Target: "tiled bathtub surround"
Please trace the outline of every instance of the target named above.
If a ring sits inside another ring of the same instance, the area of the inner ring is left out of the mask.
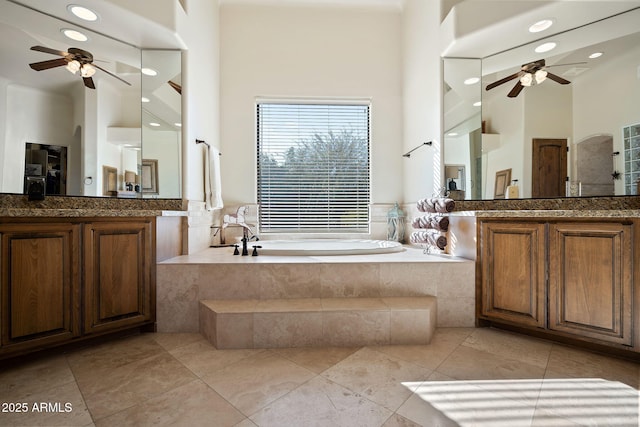
[[[162,332],[199,332],[199,304],[200,300],[237,299],[326,298],[361,297],[367,298],[433,296],[437,298],[437,326],[442,327],[474,326],[475,304],[475,261],[443,255],[424,255],[421,249],[407,246],[406,251],[398,253],[360,256],[356,255],[316,257],[291,256],[271,256],[245,257],[232,255],[232,248],[211,248],[196,254],[177,257],[158,264],[157,269],[157,308],[158,330]]]

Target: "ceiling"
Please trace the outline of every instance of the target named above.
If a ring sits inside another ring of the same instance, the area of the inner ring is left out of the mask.
[[[55,55],[31,50],[32,46],[39,45],[61,51],[74,47],[88,51],[94,55],[94,64],[128,82],[130,86],[99,70],[92,78],[98,88],[107,85],[120,94],[138,98],[142,92],[153,101],[144,105],[143,123],[156,122],[162,125],[156,130],[176,130],[174,123],[180,122],[179,108],[180,104],[179,96],[166,82],[170,80],[181,85],[180,59],[176,61],[175,54],[163,55],[158,51],[145,57],[145,66],[159,71],[159,75],[150,79],[141,74],[141,51],[130,43],[126,43],[103,34],[109,19],[112,23],[131,22],[137,31],[144,31],[144,19],[136,19],[133,14],[122,13],[122,16],[109,18],[112,9],[99,4],[96,8],[100,16],[98,23],[84,23],[67,11],[67,1],[5,0],[0,1],[0,75],[17,84],[66,95],[75,88],[82,86],[82,79],[77,75],[72,75],[63,66],[37,72],[31,69],[27,64],[59,58]],[[79,30],[89,37],[89,41],[79,42],[68,39],[60,31],[64,28]],[[150,33],[155,34],[152,46],[175,47],[175,41],[167,46],[164,31],[151,31],[146,27]],[[75,2],[88,6],[93,0],[83,0]],[[31,6],[37,6],[45,9],[37,12]],[[119,36],[126,35],[122,31]]]
[[[306,6],[316,6],[353,7],[379,7],[388,8],[401,9],[405,0],[219,0],[219,5],[232,4],[267,5],[283,5]]]
[[[568,31],[635,8],[640,7],[640,0],[567,0],[563,1],[529,0],[468,0],[455,5],[441,24],[441,55],[448,57],[487,58],[526,44]],[[539,33],[532,33],[528,31],[529,26],[543,19],[551,19],[555,24],[547,30]],[[638,26],[636,21],[634,33]]]
[[[482,69],[478,66],[479,61],[458,61],[454,67],[445,67],[445,83],[454,90],[445,96],[445,127],[470,124],[467,119],[479,113],[480,109],[471,105],[480,100],[477,85],[465,86],[462,82],[469,77],[482,75],[482,96],[485,101],[490,97],[504,97],[517,80],[506,83],[498,89],[484,91],[486,85],[517,72],[523,64],[544,58],[549,71],[573,82],[598,66],[604,66],[617,56],[637,50],[640,45],[640,1],[612,2],[592,1],[566,1],[540,8],[541,4],[550,2],[504,1],[504,5],[518,4],[520,12],[508,7],[513,16],[499,25],[491,26],[494,36],[488,41],[484,40],[483,28],[460,28],[456,31],[462,34],[459,46],[453,45],[449,51],[460,53],[452,57],[482,58]],[[552,18],[555,24],[545,32],[534,34],[527,32],[530,25],[544,18]],[[548,53],[536,53],[533,48],[547,41],[557,42],[557,47]],[[602,57],[590,60],[587,56],[597,51],[605,53]],[[489,5],[496,2],[492,0],[478,0],[470,3]],[[449,23],[457,21],[451,14],[447,18]],[[460,12],[460,4],[451,13]],[[570,10],[576,17],[568,15]],[[567,11],[566,6],[574,7]],[[512,30],[511,36],[506,29]],[[561,64],[581,63],[572,65]]]

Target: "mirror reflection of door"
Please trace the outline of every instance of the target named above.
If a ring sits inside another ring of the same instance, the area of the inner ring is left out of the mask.
[[[27,177],[41,177],[45,179],[46,185],[46,194],[51,195],[67,195],[67,147],[52,145],[30,143],[26,143],[25,154],[25,165],[24,192],[26,195],[27,189]]]
[[[532,198],[564,197],[567,177],[567,139],[551,139],[533,138],[532,167]]]

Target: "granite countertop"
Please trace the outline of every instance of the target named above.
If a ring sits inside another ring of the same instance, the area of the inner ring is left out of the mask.
[[[579,218],[640,218],[640,209],[630,209],[628,210],[498,210],[476,211],[471,214],[479,218],[512,218],[516,217],[521,218],[560,218],[564,217]]]
[[[455,200],[455,211],[584,211],[582,212],[593,211],[640,210],[640,196],[601,196],[597,197],[581,197],[559,198],[537,199],[507,199],[485,200]]]
[[[28,201],[26,195],[0,194],[0,216],[7,217],[137,217],[160,216],[178,216],[186,213],[181,199],[132,199],[101,197],[47,196],[44,201]]]
[[[146,209],[123,210],[115,209],[32,209],[10,208],[0,208],[0,217],[56,217],[60,218],[69,217],[130,217],[175,216],[180,216],[185,211],[144,210]]]

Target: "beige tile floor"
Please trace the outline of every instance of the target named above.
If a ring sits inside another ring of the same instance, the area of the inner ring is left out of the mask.
[[[175,426],[386,426],[485,426],[489,427],[542,426],[638,426],[640,364],[604,356],[545,341],[491,329],[446,328],[438,329],[432,343],[426,346],[401,346],[259,350],[217,350],[198,334],[143,334],[119,339],[95,346],[53,356],[45,356],[0,368],[0,425],[5,426]],[[16,404],[26,404],[27,412],[15,413]]]

